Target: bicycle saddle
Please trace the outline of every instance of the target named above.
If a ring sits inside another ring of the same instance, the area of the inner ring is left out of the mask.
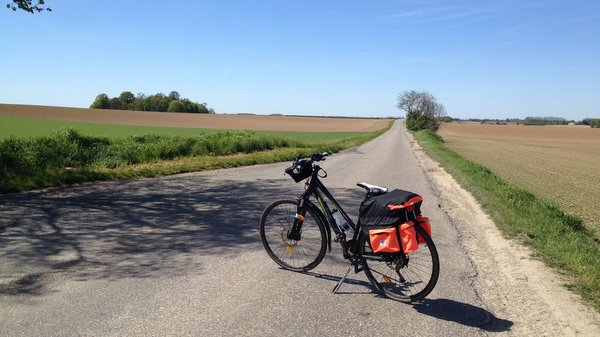
[[[359,186],[366,189],[367,190],[367,194],[374,196],[380,195],[384,194],[388,192],[388,188],[374,185],[363,182],[357,182],[357,186]]]

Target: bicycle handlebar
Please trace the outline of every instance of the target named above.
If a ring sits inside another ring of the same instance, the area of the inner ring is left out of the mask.
[[[326,159],[324,158],[330,155],[330,153],[326,152],[322,152],[324,153],[313,153],[311,156],[311,161],[317,161],[315,162],[321,161]]]
[[[297,183],[301,181],[322,170],[316,163],[316,162],[324,160],[331,153],[325,152],[321,153],[313,153],[310,158],[302,159],[298,156],[294,161],[291,166],[286,169],[285,173],[290,175]]]

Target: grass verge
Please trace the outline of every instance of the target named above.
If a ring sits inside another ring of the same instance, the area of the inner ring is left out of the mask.
[[[61,130],[49,136],[32,138],[19,138],[13,137],[0,141],[0,193],[15,192],[39,188],[74,184],[83,182],[122,179],[128,179],[220,168],[269,163],[290,160],[298,156],[307,156],[316,151],[325,151],[337,152],[343,149],[361,144],[378,136],[391,127],[391,122],[387,128],[355,137],[321,143],[309,143],[268,135],[263,135],[252,132],[227,132],[213,133],[192,137],[147,135],[116,138],[84,136],[72,129]]]
[[[445,146],[442,137],[430,131],[421,131],[413,133],[418,142],[430,157],[440,163],[448,173],[452,175],[460,185],[471,192],[505,235],[518,240],[533,249],[535,256],[568,277],[572,282],[566,286],[571,290],[580,295],[598,311],[600,311],[600,243],[595,240],[593,233],[584,227],[580,219],[559,209],[555,203],[538,197],[527,191],[505,182],[488,169],[465,159]]]

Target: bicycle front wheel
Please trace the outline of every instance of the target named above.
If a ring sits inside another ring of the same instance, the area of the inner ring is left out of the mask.
[[[416,232],[425,240],[425,244],[420,244],[418,249],[411,253],[403,255],[399,254],[373,254],[367,235],[362,235],[359,244],[362,264],[367,277],[378,291],[389,298],[403,302],[412,302],[422,300],[433,290],[437,282],[439,274],[439,257],[435,246],[431,238],[421,226],[415,225]]]
[[[297,201],[293,200],[281,200],[273,203],[266,208],[260,220],[260,234],[263,245],[267,253],[277,264],[286,269],[294,271],[307,271],[313,269],[323,260],[327,249],[325,228],[319,217],[309,208],[307,208],[302,226],[299,240],[293,240],[288,237],[294,223],[297,207]]]

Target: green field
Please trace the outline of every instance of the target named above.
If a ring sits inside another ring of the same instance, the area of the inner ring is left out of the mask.
[[[83,135],[101,137],[117,138],[121,137],[151,135],[188,136],[197,136],[202,133],[207,134],[215,133],[223,131],[218,129],[210,129],[140,126],[128,125],[106,124],[88,123],[27,118],[20,117],[0,116],[0,140],[8,138],[12,136],[17,137],[33,137],[48,136],[53,132],[62,129],[71,128],[76,130]],[[362,136],[368,134],[368,132],[300,132],[278,131],[262,131],[251,131],[259,135],[272,136],[279,137],[310,144],[315,144],[335,142]]]
[[[389,127],[373,132],[308,132],[252,131],[134,126],[69,122],[9,117],[0,117],[0,193],[21,191],[45,187],[65,185],[90,181],[137,178],[202,170],[285,161],[301,156],[307,156],[316,151],[336,152],[372,139],[386,131]]]

